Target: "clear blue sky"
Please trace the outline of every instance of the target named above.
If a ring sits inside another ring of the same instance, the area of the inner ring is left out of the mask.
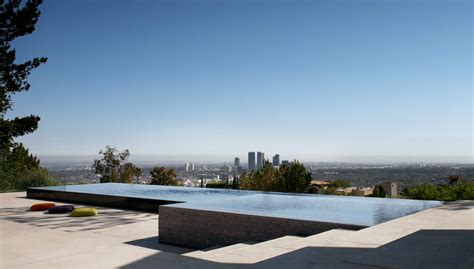
[[[129,149],[134,154],[243,154],[250,150],[295,155],[472,155],[472,102],[472,64],[473,8],[471,0],[291,1],[199,1],[68,1],[50,0],[41,5],[42,15],[35,33],[14,42],[20,62],[35,56],[47,56],[49,61],[31,74],[31,91],[14,96],[15,110],[7,116],[36,114],[42,117],[38,131],[21,139],[33,153],[62,155],[95,154],[107,144]]]

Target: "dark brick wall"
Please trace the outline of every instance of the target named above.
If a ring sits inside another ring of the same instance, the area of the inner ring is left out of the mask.
[[[228,245],[245,242],[255,242],[264,241],[287,235],[298,235],[307,236],[338,228],[358,230],[366,227],[361,226],[319,222],[279,218],[228,213],[198,210],[161,206],[159,217],[159,237],[160,243],[165,243],[200,249],[207,248],[219,245]]]

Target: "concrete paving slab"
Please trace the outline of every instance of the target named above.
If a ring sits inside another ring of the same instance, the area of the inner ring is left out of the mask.
[[[65,215],[52,215],[41,212],[32,212],[28,211],[31,204],[41,202],[37,200],[25,199],[25,193],[5,193],[0,195],[0,268],[114,268],[160,252],[160,250],[130,244],[129,241],[153,237],[157,238],[157,228],[158,216],[153,214],[105,208],[99,208],[99,216],[88,218],[72,218]]]
[[[472,247],[474,224],[474,201],[460,201],[424,211],[358,231],[333,231],[305,238],[296,238],[288,237],[249,246],[242,244],[225,249],[208,251],[209,260],[182,256],[191,250],[167,245],[159,244],[157,225],[159,218],[156,214],[101,208],[99,216],[92,218],[72,218],[26,211],[30,205],[39,201],[24,198],[26,193],[0,194],[0,268],[179,268],[378,268],[473,268],[474,260]]]
[[[224,247],[219,248],[214,250],[206,251],[195,251],[183,254],[183,256],[198,258],[204,259],[209,258],[237,250],[250,246],[249,244],[239,243],[240,244],[236,244]]]
[[[422,230],[408,236],[401,238],[390,243],[357,256],[347,258],[346,262],[369,265],[381,268],[459,268],[473,269],[474,265],[472,261],[474,257],[474,230]]]

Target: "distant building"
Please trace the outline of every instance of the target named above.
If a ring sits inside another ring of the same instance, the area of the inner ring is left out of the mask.
[[[190,171],[194,171],[195,170],[194,163],[190,163],[189,165],[189,169]]]
[[[330,181],[322,180],[311,180],[310,185],[324,189],[328,187],[331,183]]]
[[[287,160],[283,160],[281,164],[284,165],[289,165],[290,162]]]
[[[373,188],[367,187],[369,188],[359,188],[355,189],[352,191],[352,195],[357,196],[367,196],[373,194]]]
[[[337,188],[334,193],[338,195],[350,195],[355,188],[349,187],[347,188]]]
[[[188,171],[189,171],[189,163],[185,163],[185,170]]]
[[[222,169],[225,173],[231,173],[232,171],[232,166],[228,165],[224,165]]]
[[[248,171],[254,171],[255,169],[255,163],[256,165],[255,158],[255,152],[249,152],[248,155]]]
[[[277,154],[273,156],[273,161],[272,159],[273,166],[280,166],[280,156],[281,155]]]
[[[349,187],[347,188],[340,188],[336,189],[335,194],[340,195],[351,195],[352,193],[356,188],[354,187]]]
[[[386,197],[391,198],[395,198],[398,196],[398,192],[397,183],[391,182],[386,182],[382,184],[382,187],[386,195]]]
[[[239,166],[235,167],[235,172],[238,174],[242,174],[243,170],[243,167],[242,166]]]
[[[239,157],[235,157],[234,161],[234,165],[235,167],[239,167],[240,165],[240,158]]]
[[[262,152],[257,152],[257,170],[262,168],[263,167],[264,159],[264,153]]]

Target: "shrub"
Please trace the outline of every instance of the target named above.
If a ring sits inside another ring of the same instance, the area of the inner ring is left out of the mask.
[[[367,196],[372,197],[385,197],[386,195],[386,194],[382,186],[380,185],[376,185],[375,187],[374,185],[373,193]]]
[[[16,184],[15,189],[21,190],[25,190],[29,187],[35,187],[46,186],[57,185],[57,182],[50,178],[46,169],[41,167],[40,167],[25,171],[23,178],[19,179]]]
[[[474,200],[474,182],[468,182],[464,183],[460,183],[449,185],[443,185],[425,184],[419,185],[414,187],[406,188],[403,192],[404,197],[412,199],[431,200],[453,201],[456,200]]]

